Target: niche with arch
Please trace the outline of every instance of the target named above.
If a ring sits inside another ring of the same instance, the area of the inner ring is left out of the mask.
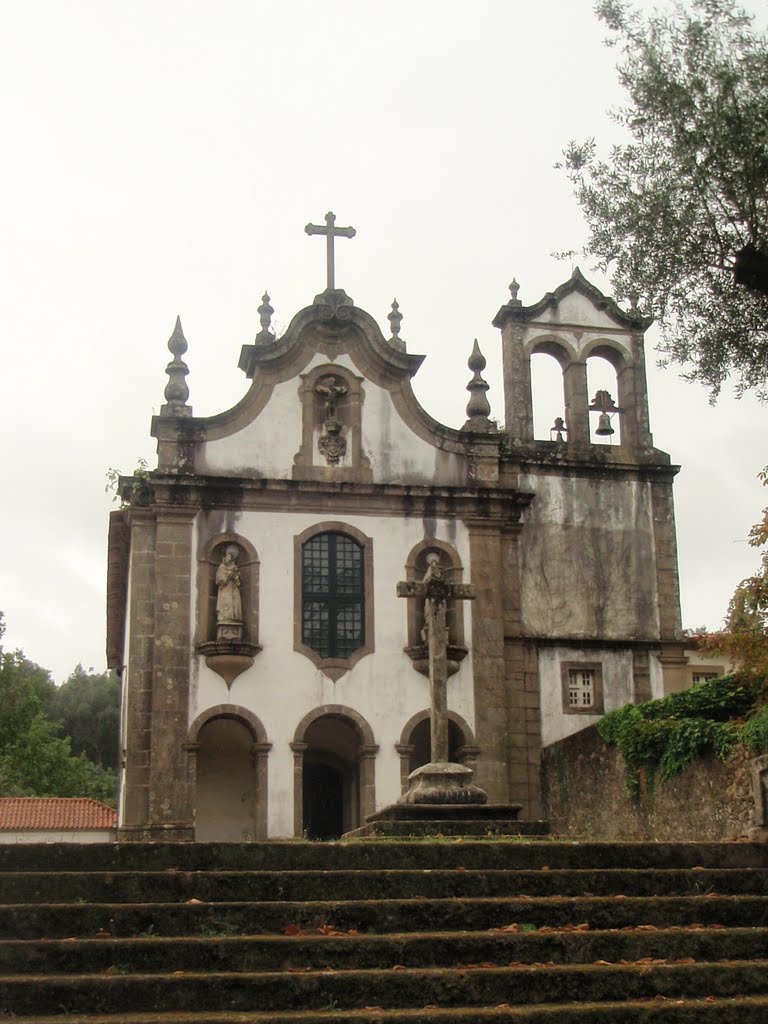
[[[299,394],[302,410],[302,443],[294,458],[293,479],[327,479],[360,482],[371,482],[372,472],[369,460],[362,450],[362,435],[361,412],[364,395],[361,378],[343,367],[328,364],[316,367],[306,374],[302,374]]]
[[[255,657],[262,649],[258,642],[259,558],[253,546],[244,538],[236,534],[224,533],[214,537],[204,547],[199,558],[198,573],[198,622],[196,650],[206,658],[206,664],[224,679],[229,688],[236,677],[252,666]]]
[[[267,760],[271,745],[261,722],[248,710],[235,705],[219,705],[202,713],[191,726],[187,748],[193,759],[191,766],[195,789],[195,840],[199,842],[246,842],[267,838],[268,804],[268,787]]]
[[[417,581],[423,579],[428,567],[427,556],[434,551],[438,556],[440,565],[449,583],[460,583],[463,579],[463,567],[457,551],[447,543],[431,539],[425,539],[415,546],[410,552],[404,568],[406,581]],[[403,649],[411,660],[415,669],[423,675],[429,675],[429,654],[427,640],[424,633],[425,623],[424,600],[418,597],[408,597],[407,602],[407,644]],[[465,642],[463,601],[448,600],[446,604],[446,623],[448,630],[448,675],[456,673],[468,652]]]

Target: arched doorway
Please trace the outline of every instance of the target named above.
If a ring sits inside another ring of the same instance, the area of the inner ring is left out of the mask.
[[[266,742],[263,728],[258,720],[244,709],[223,705],[204,712],[193,724],[190,730],[190,747],[194,754],[195,802],[195,839],[199,842],[245,842],[267,837],[267,755],[271,745]]]
[[[341,834],[357,827],[374,808],[373,783],[373,759],[378,748],[373,742],[370,728],[361,717],[349,709],[326,707],[310,714],[300,723],[293,746],[295,761],[295,834],[318,840],[338,838]]]

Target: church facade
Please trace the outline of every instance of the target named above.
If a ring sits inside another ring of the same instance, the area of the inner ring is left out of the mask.
[[[171,338],[166,403],[151,423],[158,450],[157,469],[121,480],[124,507],[111,515],[109,548],[108,659],[123,681],[119,836],[124,840],[162,839],[239,841],[282,836],[335,837],[401,795],[410,771],[429,760],[429,684],[423,608],[418,598],[397,598],[398,581],[422,579],[429,560],[438,560],[448,580],[474,585],[475,598],[448,606],[449,757],[475,769],[475,780],[493,802],[522,802],[524,817],[540,816],[539,754],[542,746],[596,721],[606,710],[682,687],[684,675],[670,459],[652,446],[642,340],[648,322],[602,295],[579,272],[531,307],[512,296],[495,316],[503,351],[505,425],[489,420],[483,356],[474,349],[465,426],[453,430],[428,416],[410,385],[424,357],[409,353],[399,335],[400,313],[393,303],[388,335],[333,282],[333,221],[329,221],[329,286],[276,338],[267,295],[260,308],[261,330],[239,359],[251,387],[234,407],[214,417],[196,418],[187,402],[185,342],[179,321]],[[549,440],[534,440],[530,361],[539,350],[556,357],[563,373],[564,411]],[[595,355],[608,359],[616,370],[617,394],[587,395],[586,360]],[[619,444],[595,444],[589,415],[607,432],[617,427]]]

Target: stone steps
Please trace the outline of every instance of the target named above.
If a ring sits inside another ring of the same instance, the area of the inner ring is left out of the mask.
[[[462,867],[424,870],[240,871],[181,870],[121,872],[110,871],[34,872],[7,872],[0,875],[0,903],[67,903],[80,901],[120,903],[171,902],[192,898],[215,902],[249,902],[274,899],[289,900],[391,899],[414,894],[431,898],[478,897],[613,895],[620,892],[628,896],[720,894],[725,895],[748,894],[760,890],[768,893],[768,869],[744,868],[644,869],[563,869],[535,870],[469,869]]]
[[[299,843],[0,847],[0,1019],[23,1024],[259,1024],[327,1024],[381,1021],[469,1024],[490,1021],[547,1024],[736,1024],[768,1020],[768,846],[756,844],[584,844],[513,840],[406,842],[368,841],[328,844]]]
[[[428,1007],[417,1009],[400,1008],[393,1010],[371,1007],[361,1010],[347,1010],[340,1015],[334,1011],[264,1012],[206,1012],[136,1013],[112,1015],[42,1016],[14,1018],[24,1024],[62,1024],[63,1019],[78,1024],[340,1024],[440,1024],[764,1024],[768,1017],[768,997],[708,998],[704,1000],[667,1000],[663,999],[591,1003],[542,1004],[535,1007],[516,1007],[506,1004],[485,1008],[442,1008]]]

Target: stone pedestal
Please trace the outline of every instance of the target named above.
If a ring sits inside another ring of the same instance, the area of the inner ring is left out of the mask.
[[[414,770],[409,776],[409,790],[399,799],[398,804],[481,805],[486,804],[487,796],[483,790],[472,784],[473,770],[463,765],[449,762],[431,762]]]

